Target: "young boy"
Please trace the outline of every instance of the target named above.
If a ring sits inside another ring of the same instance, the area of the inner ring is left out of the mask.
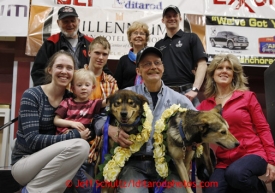
[[[76,129],[79,131],[85,130],[86,128],[90,128],[90,124],[92,119],[95,114],[99,114],[101,112],[102,108],[106,106],[105,100],[98,99],[90,100],[89,98],[94,88],[95,88],[96,80],[94,73],[91,71],[83,69],[80,69],[74,72],[73,79],[71,83],[71,88],[75,98],[68,98],[63,100],[60,104],[56,111],[55,110],[56,115],[54,119],[54,123],[57,127],[57,134],[64,134],[69,133],[71,129]],[[82,166],[79,170],[74,177],[73,182],[76,188],[79,193],[88,193],[92,192],[92,185],[90,185],[86,175]],[[91,138],[95,138],[95,132],[91,130]]]

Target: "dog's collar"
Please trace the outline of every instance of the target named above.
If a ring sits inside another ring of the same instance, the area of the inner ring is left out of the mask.
[[[184,143],[188,142],[186,139],[186,137],[183,131],[182,122],[181,120],[179,124],[179,129],[180,135]]]
[[[134,123],[130,124],[126,124],[120,123],[120,126],[123,127],[129,127],[136,126],[139,122],[141,118],[141,116],[139,116],[135,121]]]
[[[183,141],[183,147],[187,146],[184,144],[187,144],[189,142],[186,138],[185,134],[184,134],[182,125],[182,121],[180,121],[179,128],[180,135]],[[197,147],[195,142],[193,142],[192,145],[192,150],[195,151],[196,151],[196,149]]]

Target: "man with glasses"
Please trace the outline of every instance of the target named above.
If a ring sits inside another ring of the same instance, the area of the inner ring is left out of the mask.
[[[136,183],[143,182],[151,183],[153,182],[157,183],[160,179],[156,170],[153,155],[153,136],[155,123],[161,116],[164,110],[175,104],[180,104],[181,107],[195,110],[195,108],[187,97],[184,96],[164,85],[163,81],[161,79],[164,71],[164,67],[162,61],[162,55],[161,51],[154,47],[148,47],[139,51],[137,55],[137,66],[136,71],[142,78],[144,82],[142,84],[126,88],[144,96],[148,99],[150,108],[153,113],[153,117],[152,129],[149,141],[142,146],[140,150],[131,156],[119,174],[119,180],[128,185],[122,188],[118,187],[117,189],[117,193],[139,193],[148,192],[146,185],[138,188],[134,186]],[[122,147],[128,147],[133,143],[127,139],[130,137],[121,129],[118,135],[119,127],[109,126],[108,131],[109,136]],[[178,185],[174,184],[174,186],[165,189],[165,193],[186,193],[184,186],[179,186],[181,180],[172,163],[169,167],[171,171],[171,182],[179,182]],[[95,125],[97,134],[102,134],[102,129],[105,118],[97,119]]]
[[[196,34],[183,32],[180,28],[180,22],[182,22],[182,18],[179,10],[177,6],[170,5],[163,10],[163,14],[162,21],[165,24],[167,33],[164,38],[158,41],[155,45],[155,47],[161,50],[163,54],[163,60],[165,71],[162,79],[166,85],[178,92],[183,94],[190,99],[195,106],[199,105],[199,101],[197,97],[199,90],[204,80],[205,75],[207,67],[207,56],[205,52],[202,44],[200,40]]]

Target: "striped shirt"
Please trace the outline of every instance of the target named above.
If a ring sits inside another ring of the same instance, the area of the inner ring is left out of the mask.
[[[60,104],[55,113],[60,116],[60,118],[73,121],[80,122],[87,128],[89,128],[92,119],[94,115],[95,114],[99,114],[102,106],[102,100],[96,99],[98,100],[90,100],[83,102],[75,102],[73,98],[65,98]],[[68,130],[73,128],[57,127],[57,134],[61,134]]]
[[[73,130],[67,134],[60,135],[56,135],[56,128],[53,122],[56,108],[52,107],[49,102],[48,98],[40,86],[27,89],[23,94],[21,99],[21,103],[19,112],[18,123],[17,139],[12,154],[12,165],[14,164],[25,155],[29,155],[53,144],[62,141],[75,138],[80,138],[81,136],[77,130]],[[69,97],[70,93],[66,90],[64,97],[65,98]]]

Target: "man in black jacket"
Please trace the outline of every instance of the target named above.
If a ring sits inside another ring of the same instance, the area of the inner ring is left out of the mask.
[[[58,18],[57,22],[61,32],[53,35],[48,38],[43,44],[36,55],[33,67],[31,71],[31,75],[34,85],[35,86],[45,84],[45,78],[44,69],[46,68],[48,59],[56,52],[62,49],[71,53],[75,59],[76,63],[75,69],[83,68],[85,64],[89,64],[90,57],[88,55],[89,44],[94,39],[79,32],[79,26],[80,20],[76,11],[73,7],[68,6],[64,6],[59,9],[58,14]],[[111,74],[106,64],[104,70],[107,74]]]

